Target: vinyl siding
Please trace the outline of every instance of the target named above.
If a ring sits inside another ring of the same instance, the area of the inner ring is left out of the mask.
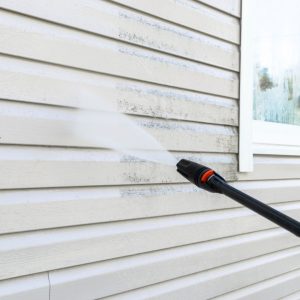
[[[248,300],[256,298],[257,299],[273,299],[275,294],[277,299],[299,299],[299,294],[297,291],[299,290],[300,270],[295,270],[275,277],[247,287],[227,294],[219,297],[214,298],[219,300],[240,299]],[[290,294],[290,293],[296,290],[296,293]]]
[[[49,299],[49,295],[50,291],[48,275],[47,273],[42,273],[44,274],[39,274],[11,279],[5,280],[0,281],[0,298],[4,300],[30,300]]]
[[[279,270],[284,272],[286,269],[300,267],[293,263],[300,257],[299,248],[284,250],[280,253],[267,255],[257,258],[250,259],[241,263],[229,265],[224,267],[206,271],[202,273],[192,275],[147,287],[141,290],[132,291],[114,296],[108,297],[106,299],[179,299],[184,299],[188,295],[189,299],[207,299],[231,289],[235,289],[253,282],[264,279],[272,274],[276,274]]]
[[[101,141],[83,140],[71,130],[76,122],[78,109],[93,111],[100,119],[104,112],[94,110],[104,98],[112,110],[124,114],[152,135],[178,159],[187,158],[212,166],[235,186],[300,220],[300,180],[299,173],[300,160],[296,157],[256,156],[254,173],[242,174],[237,173],[238,137],[240,0],[175,0],[154,1],[138,0],[68,0],[64,1],[30,0],[0,0],[0,143],[0,300],[34,299],[205,299],[217,297],[227,299],[269,299],[297,295],[299,279],[300,243],[298,239],[225,197],[197,190],[176,173],[174,167],[146,161],[108,149]]]

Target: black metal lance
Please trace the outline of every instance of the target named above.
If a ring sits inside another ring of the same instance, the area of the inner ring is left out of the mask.
[[[267,205],[231,186],[225,181],[226,180],[213,170],[207,167],[188,160],[182,159],[177,163],[177,171],[183,176],[198,187],[210,192],[223,194],[252,210],[283,228],[300,237],[300,222],[290,217]]]

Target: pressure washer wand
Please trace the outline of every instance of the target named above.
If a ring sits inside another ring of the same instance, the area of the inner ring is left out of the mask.
[[[229,197],[252,210],[264,217],[289,231],[299,237],[300,237],[300,222],[299,222],[292,218],[259,201],[256,199],[238,190],[227,184],[224,178],[211,169],[202,165],[193,162],[188,160],[183,159],[178,162],[177,167],[178,172],[192,183],[201,188],[205,190],[210,192],[223,194]]]

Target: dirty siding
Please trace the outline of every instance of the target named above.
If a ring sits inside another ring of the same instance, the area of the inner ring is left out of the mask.
[[[240,0],[151,0],[63,0],[0,0],[0,126],[1,130],[0,163],[0,299],[61,299],[183,299],[241,299],[282,297],[299,291],[300,244],[297,239],[228,199],[201,191],[186,183],[171,167],[140,160],[105,149],[101,143],[85,142],[75,137],[65,138],[64,132],[79,108],[91,109],[98,99],[105,99],[117,111],[126,114],[149,132],[179,159],[183,157],[208,164],[216,169],[237,187],[296,217],[300,217],[300,205],[298,201],[300,159],[256,156],[254,172],[246,175],[237,173],[240,7]]]

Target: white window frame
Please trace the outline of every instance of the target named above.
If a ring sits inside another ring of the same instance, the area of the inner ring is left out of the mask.
[[[253,13],[253,0],[242,0],[241,40],[241,59],[240,78],[241,82],[240,87],[240,125],[239,154],[239,172],[253,172],[253,154],[276,155],[283,155],[300,156],[300,126],[262,121],[253,120],[253,87],[252,89],[253,76],[252,51],[253,51],[252,38],[252,23],[254,20],[249,14]]]

